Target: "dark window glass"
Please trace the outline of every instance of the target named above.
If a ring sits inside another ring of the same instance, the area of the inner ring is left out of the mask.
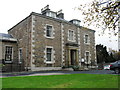
[[[48,26],[47,24],[46,36],[48,37],[52,37],[52,26]]]
[[[85,43],[88,43],[88,35],[85,35]]]
[[[12,59],[12,46],[6,46],[5,57],[6,62],[7,61],[11,61]]]
[[[47,48],[47,53],[46,51],[47,55],[47,61],[51,61],[52,59],[52,48]]]
[[[86,60],[88,63],[89,59],[89,52],[86,52]]]

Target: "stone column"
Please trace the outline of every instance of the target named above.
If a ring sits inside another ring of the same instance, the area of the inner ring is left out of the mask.
[[[78,50],[76,48],[76,62],[78,66],[79,64],[79,58],[78,54],[79,54]]]
[[[68,49],[68,63],[69,67],[71,64],[71,60],[70,53],[70,49]]]

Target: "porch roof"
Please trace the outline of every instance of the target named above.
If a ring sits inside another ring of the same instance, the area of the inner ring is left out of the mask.
[[[17,42],[17,39],[13,38],[12,35],[8,34],[0,33],[0,41],[9,41],[14,42],[12,41]]]

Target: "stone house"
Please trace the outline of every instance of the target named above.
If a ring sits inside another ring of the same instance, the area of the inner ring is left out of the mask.
[[[17,24],[10,29],[8,31],[8,35],[10,35],[15,39],[15,43],[12,43],[12,41],[10,41],[12,45],[12,56],[14,61],[15,59],[17,63],[16,67],[17,66],[21,65],[24,70],[38,71],[41,70],[60,70],[63,68],[61,67],[78,66],[78,65],[82,68],[83,66],[87,68],[91,68],[95,66],[96,66],[96,59],[95,40],[95,31],[84,27],[80,26],[80,20],[74,19],[70,21],[65,20],[64,18],[64,14],[61,10],[57,12],[54,12],[50,10],[48,5],[42,9],[41,8],[41,13],[42,14],[33,12],[27,17]],[[6,55],[5,54],[4,49],[2,54]],[[4,57],[2,61],[6,61]],[[1,45],[4,47],[5,49],[5,45]],[[2,41],[4,44],[3,40]],[[9,42],[5,43],[6,44]]]

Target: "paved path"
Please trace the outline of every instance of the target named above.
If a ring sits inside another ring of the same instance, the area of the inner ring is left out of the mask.
[[[7,73],[0,73],[0,77],[2,78],[3,77],[7,77],[20,76],[34,76],[47,75],[56,75],[69,74],[76,74],[80,73],[93,74],[107,74],[118,75],[113,72],[115,71],[107,70],[91,70],[89,71],[46,71],[32,72],[21,72]]]

